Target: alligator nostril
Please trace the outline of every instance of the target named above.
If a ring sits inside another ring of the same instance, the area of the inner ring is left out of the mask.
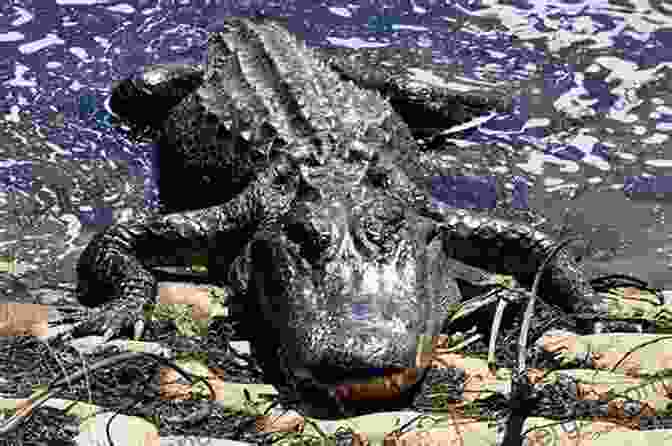
[[[356,248],[366,256],[371,257],[379,252],[379,247],[369,239],[368,231],[365,231],[361,219],[357,219],[353,224],[352,230],[353,238]]]

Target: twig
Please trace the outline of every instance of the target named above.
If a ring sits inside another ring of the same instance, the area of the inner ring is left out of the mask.
[[[60,387],[69,382],[73,383],[90,373],[98,369],[110,366],[120,362],[141,357],[151,358],[174,369],[191,383],[194,382],[188,372],[167,359],[155,354],[142,352],[124,352],[96,362],[92,364],[87,368],[73,373],[52,383],[47,390],[40,392],[29,399],[29,403],[22,407],[12,416],[6,420],[0,422],[0,436],[5,435],[15,430],[21,426],[23,421],[27,420],[33,412],[56,394]],[[210,383],[206,380],[203,380],[210,390],[212,398],[216,394]]]
[[[497,441],[497,446],[522,446],[523,438],[522,434],[524,422],[528,415],[530,409],[526,407],[532,392],[532,386],[526,372],[527,338],[541,277],[546,267],[562,248],[577,239],[570,238],[556,244],[547,256],[537,271],[522,323],[518,344],[518,356],[516,369],[512,371],[511,386],[511,392],[509,400],[509,408],[498,414],[497,427],[498,432]]]

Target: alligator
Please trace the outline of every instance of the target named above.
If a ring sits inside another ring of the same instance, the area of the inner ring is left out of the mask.
[[[273,19],[228,17],[210,29],[205,66],[182,64],[153,66],[115,86],[110,99],[111,110],[125,122],[155,139],[159,150],[159,189],[164,211],[145,221],[114,224],[95,236],[83,252],[77,265],[79,301],[86,306],[103,308],[89,326],[109,339],[133,327],[141,333],[144,303],[156,301],[158,279],[152,269],[163,265],[188,266],[196,254],[206,256],[212,282],[228,284],[234,291],[232,309],[258,357],[266,377],[278,388],[298,392],[308,414],[329,417],[349,411],[337,384],[360,378],[373,369],[398,370],[415,368],[423,340],[440,334],[451,306],[464,298],[456,278],[450,272],[451,258],[488,271],[510,274],[521,284],[530,287],[538,269],[556,243],[556,238],[526,223],[478,211],[443,206],[430,193],[441,155],[421,147],[419,133],[425,141],[429,128],[443,128],[507,105],[507,100],[470,94],[462,95],[427,85],[421,88],[398,79],[379,79],[331,53],[312,48]],[[538,293],[571,314],[592,305],[596,294],[580,265],[565,247],[554,258],[542,276]],[[422,379],[420,371],[409,386]]]

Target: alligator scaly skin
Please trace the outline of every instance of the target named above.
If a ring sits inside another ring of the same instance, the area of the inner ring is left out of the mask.
[[[380,93],[344,80],[300,41],[272,21],[231,18],[209,37],[208,61],[201,85],[172,109],[158,130],[162,161],[183,163],[179,178],[164,178],[163,184],[181,190],[186,198],[176,208],[207,202],[208,207],[158,216],[146,223],[118,224],[95,236],[78,263],[82,303],[92,306],[107,304],[110,310],[96,322],[114,332],[141,316],[137,308],[155,298],[156,281],[149,268],[161,265],[188,265],[193,252],[208,252],[210,273],[233,284],[240,318],[269,378],[280,388],[292,388],[315,416],[343,416],[343,402],[332,392],[339,379],[370,367],[414,368],[421,335],[436,336],[448,314],[448,305],[462,299],[456,281],[446,274],[449,256],[515,277],[527,284],[555,241],[528,226],[470,212],[441,208],[431,198],[432,173],[420,163],[410,129]],[[569,310],[591,299],[592,291],[579,268],[565,251],[555,260],[539,291]],[[300,383],[323,383],[318,389]],[[257,331],[261,320],[265,332]]]
[[[529,289],[540,266],[558,240],[549,234],[538,230],[529,225],[462,209],[443,209],[445,219],[441,226],[446,231],[445,248],[449,256],[460,260],[465,263],[493,272],[510,271],[520,283]],[[542,275],[541,294],[554,296],[554,303],[569,312],[588,310],[595,308],[598,301],[582,267],[576,261],[569,248],[563,248],[556,255]],[[514,252],[519,249],[519,255]]]

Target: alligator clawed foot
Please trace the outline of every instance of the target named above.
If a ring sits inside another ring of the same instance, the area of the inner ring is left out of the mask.
[[[102,335],[102,342],[103,344],[116,337],[132,330],[133,339],[137,339],[141,337],[144,331],[145,325],[145,318],[143,308],[144,302],[140,300],[136,301],[128,298],[127,300],[110,302],[91,315],[87,320],[79,324],[73,331],[73,337],[82,337],[95,334]]]

